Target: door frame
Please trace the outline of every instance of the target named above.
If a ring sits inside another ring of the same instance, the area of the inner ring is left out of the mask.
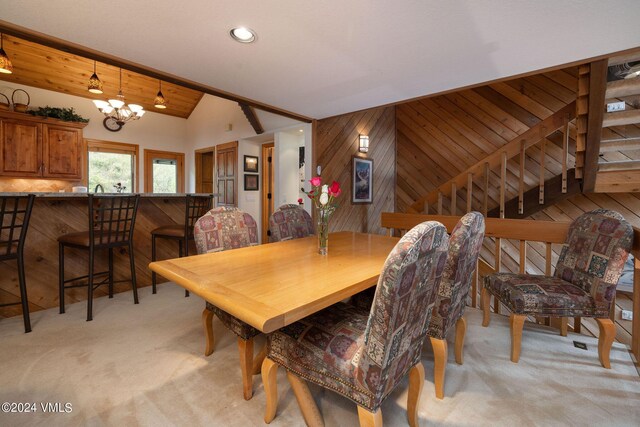
[[[272,149],[272,158],[275,145],[274,141],[266,143],[262,144],[261,149],[261,159],[262,165],[261,172],[262,188],[261,192],[262,206],[261,212],[262,226],[262,243],[269,243],[268,234],[267,236],[269,225],[269,203],[273,204],[274,189],[275,183],[273,161],[273,159],[269,162],[268,149]],[[271,191],[271,197],[269,200],[269,188]],[[270,179],[269,178],[269,173],[271,174]],[[269,168],[269,163],[272,165]],[[275,210],[275,205],[273,207]]]

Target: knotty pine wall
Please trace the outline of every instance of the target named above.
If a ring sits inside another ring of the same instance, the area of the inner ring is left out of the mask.
[[[466,169],[574,100],[577,92],[577,67],[545,73],[447,94],[398,105],[396,110],[397,144],[397,165],[396,207],[399,212],[404,212],[413,202]],[[550,139],[553,143],[546,146],[545,180],[561,172],[561,135],[557,132]],[[527,189],[538,184],[539,158],[539,146],[527,150],[525,182]],[[507,189],[507,200],[517,195],[519,162],[517,158],[508,162]],[[499,204],[499,174],[493,173],[490,179],[489,210]],[[480,187],[483,177],[475,177],[473,209],[481,210],[483,194]],[[466,207],[466,189],[462,188],[458,190],[457,212],[461,214]],[[447,214],[450,202],[449,195],[445,194],[444,207]],[[574,164],[573,156],[569,155],[569,167]],[[575,129],[571,127],[571,136],[575,138]]]
[[[315,141],[316,159],[313,169],[315,173],[316,165],[322,165],[322,181],[329,184],[334,179],[341,184],[343,191],[338,208],[330,220],[330,231],[347,230],[384,234],[386,230],[380,227],[380,213],[394,211],[396,163],[395,130],[395,107],[382,107],[333,117],[317,121]],[[370,141],[369,151],[365,156],[373,160],[373,203],[365,205],[351,205],[352,156],[357,155],[359,134],[369,135]]]

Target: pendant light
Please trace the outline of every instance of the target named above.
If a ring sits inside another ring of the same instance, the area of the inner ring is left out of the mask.
[[[88,91],[95,94],[102,94],[103,92],[103,85],[96,72],[96,61],[94,61],[94,71],[92,75],[89,80],[88,87]]]
[[[160,109],[166,109],[166,101],[162,93],[161,88],[161,80],[159,80],[159,90],[155,98],[154,103],[154,107]]]
[[[4,34],[0,33],[0,73],[8,74],[12,74],[13,70],[13,66],[9,58],[5,52],[3,48],[3,35]]]

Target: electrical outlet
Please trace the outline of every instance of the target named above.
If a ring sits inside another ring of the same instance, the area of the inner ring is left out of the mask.
[[[630,310],[622,310],[621,312],[621,316],[622,320],[626,320],[630,321],[633,320],[633,312]]]
[[[625,102],[623,101],[619,101],[621,102],[616,102],[607,104],[607,112],[610,112],[621,111],[625,110]]]

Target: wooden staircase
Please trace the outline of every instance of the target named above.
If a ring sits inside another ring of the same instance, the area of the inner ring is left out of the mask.
[[[583,179],[583,192],[631,192],[640,191],[640,77],[607,82],[607,71],[609,67],[640,60],[640,53],[611,58],[580,66],[577,105],[576,176]],[[608,103],[624,101],[625,109],[621,111],[605,112]]]
[[[570,136],[570,122],[575,118],[576,106],[575,100],[521,134],[494,152],[485,157],[429,193],[415,201],[408,209],[408,213],[429,213],[431,207],[437,215],[443,215],[443,198],[448,195],[450,202],[448,212],[454,216],[458,211],[457,202],[459,189],[466,188],[466,211],[477,210],[482,212],[486,216],[489,208],[488,203],[489,193],[491,189],[489,185],[490,177],[495,173],[500,179],[499,192],[499,216],[504,219],[507,193],[507,164],[510,159],[517,159],[519,167],[519,181],[517,185],[518,192],[517,201],[519,215],[524,213],[525,194],[527,191],[525,181],[527,150],[535,146],[539,149],[539,178],[537,183],[538,203],[545,204],[545,151],[546,144],[553,144],[549,139],[551,135],[560,130],[562,134],[562,173],[560,177],[560,194],[567,194],[569,148]],[[476,203],[482,206],[474,206],[474,186],[480,188],[481,198],[475,197]]]

